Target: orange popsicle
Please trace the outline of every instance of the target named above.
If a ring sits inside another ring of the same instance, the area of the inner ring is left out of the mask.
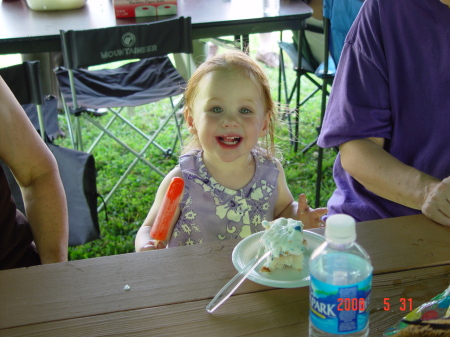
[[[166,240],[169,231],[171,227],[172,221],[182,193],[184,188],[184,180],[179,177],[174,177],[171,182],[167,190],[164,198],[153,225],[151,228],[150,235],[151,238],[155,239],[155,246],[156,248],[159,242]]]

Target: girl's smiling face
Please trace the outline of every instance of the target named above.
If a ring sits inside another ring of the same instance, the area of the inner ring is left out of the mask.
[[[247,159],[251,151],[257,144],[259,137],[263,137],[267,131],[268,121],[264,99],[261,87],[252,78],[235,70],[229,71],[214,71],[205,75],[198,84],[198,90],[193,103],[192,108],[187,118],[187,124],[191,132],[197,135],[204,151],[204,159],[232,162],[239,158]]]

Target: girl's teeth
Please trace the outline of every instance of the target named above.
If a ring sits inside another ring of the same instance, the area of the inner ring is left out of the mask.
[[[239,137],[222,137],[222,142],[228,145],[234,145],[239,141]]]

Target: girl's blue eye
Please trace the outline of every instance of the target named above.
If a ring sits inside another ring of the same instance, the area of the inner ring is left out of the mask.
[[[239,111],[243,114],[250,114],[252,111],[250,109],[246,108],[243,108]]]
[[[215,107],[211,108],[211,111],[215,113],[219,113],[222,112],[222,108],[218,107]]]

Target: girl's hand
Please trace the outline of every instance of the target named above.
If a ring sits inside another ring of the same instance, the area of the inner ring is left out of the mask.
[[[314,209],[310,208],[307,202],[305,194],[300,194],[298,201],[297,217],[304,225],[304,229],[316,228],[325,226],[324,221],[320,218],[327,213],[327,208],[320,208]]]
[[[138,252],[154,250],[167,248],[166,247],[166,246],[164,243],[164,242],[159,241],[156,247],[155,244],[155,240],[149,240],[148,242],[141,247],[138,251]]]

